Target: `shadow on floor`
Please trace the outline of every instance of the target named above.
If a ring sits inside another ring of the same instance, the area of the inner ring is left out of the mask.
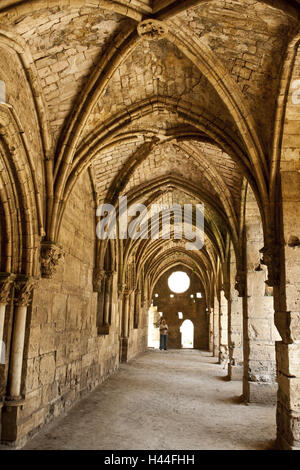
[[[243,395],[241,395],[239,396],[227,397],[223,398],[217,398],[216,401],[221,402],[225,404],[245,404],[244,400]]]
[[[225,382],[223,381],[228,382],[230,381],[228,375],[223,375],[225,376],[215,376],[216,379]]]

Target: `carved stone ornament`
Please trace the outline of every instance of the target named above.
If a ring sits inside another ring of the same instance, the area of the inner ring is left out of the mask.
[[[124,284],[118,284],[118,292],[119,296],[125,295],[127,292],[127,286],[124,282]]]
[[[261,261],[261,263],[267,266],[268,272],[268,279],[264,282],[271,287],[279,285],[280,281],[280,269],[279,265],[280,247],[274,243],[270,243],[270,244],[264,247],[258,251],[263,254]]]
[[[95,292],[101,292],[102,288],[102,282],[105,277],[106,273],[105,270],[97,268],[95,268],[93,274],[93,288]]]
[[[0,303],[5,304],[9,303],[10,297],[12,284],[15,278],[15,274],[5,273],[0,273]]]
[[[229,281],[224,281],[221,287],[221,291],[222,289],[224,292],[224,294],[227,300],[229,300],[230,296],[230,285]]]
[[[165,23],[161,21],[153,19],[148,19],[143,21],[138,24],[137,29],[138,35],[142,38],[150,41],[153,40],[157,40],[161,39],[166,36],[168,32],[168,28]]]
[[[64,258],[64,254],[61,247],[51,242],[46,241],[41,243],[41,255],[40,259],[41,263],[41,269],[42,277],[47,278],[52,278],[55,273],[58,265],[60,261]]]
[[[29,305],[31,301],[33,288],[35,287],[38,281],[38,278],[25,276],[23,277],[16,278],[15,283],[15,304],[18,306],[27,306]]]

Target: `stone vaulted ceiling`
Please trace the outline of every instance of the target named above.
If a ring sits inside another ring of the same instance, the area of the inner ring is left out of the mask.
[[[268,190],[271,153],[269,143],[272,139],[280,74],[287,46],[299,29],[299,1],[211,0],[162,1],[41,0],[20,1],[4,0],[0,6],[1,77],[7,84],[8,101],[18,112],[23,127],[31,142],[36,174],[46,187],[53,187],[53,193],[45,197],[46,208],[43,223],[48,239],[55,240],[58,236],[61,219],[74,185],[82,173],[88,170],[94,186],[97,202],[116,202],[120,193],[147,205],[167,198],[174,203],[206,203],[205,249],[197,255],[203,268],[207,270],[217,255],[223,258],[227,235],[236,243],[239,236],[243,180],[248,179],[258,199],[263,201]],[[166,240],[128,243],[129,253],[135,253],[149,270],[158,273],[160,257],[166,263],[163,253],[174,254],[181,260],[188,256],[181,243]],[[18,92],[10,88],[10,83],[21,83]],[[48,170],[43,170],[43,160]]]

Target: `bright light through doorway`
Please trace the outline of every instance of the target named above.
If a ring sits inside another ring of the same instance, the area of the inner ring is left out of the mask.
[[[168,279],[168,283],[170,290],[176,293],[182,293],[186,292],[190,285],[190,279],[188,275],[184,272],[180,271],[178,271],[171,274]]]
[[[194,326],[192,321],[190,320],[185,320],[182,324],[180,328],[181,336],[181,340],[182,348],[193,348],[194,346]]]

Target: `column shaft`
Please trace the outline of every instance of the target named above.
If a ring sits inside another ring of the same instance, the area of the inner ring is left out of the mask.
[[[9,392],[10,396],[16,398],[20,397],[21,389],[21,381],[22,371],[23,355],[24,347],[25,331],[27,310],[27,306],[20,305],[16,307],[15,316],[13,334],[11,355],[10,382]]]

